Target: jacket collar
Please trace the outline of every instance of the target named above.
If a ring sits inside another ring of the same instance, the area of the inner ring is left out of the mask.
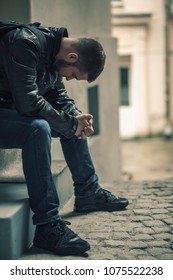
[[[49,28],[50,32],[49,39],[48,50],[49,60],[49,64],[50,66],[54,63],[55,59],[55,57],[59,51],[60,49],[61,41],[63,37],[68,37],[68,33],[67,29],[63,27],[59,28],[52,27],[54,28]]]

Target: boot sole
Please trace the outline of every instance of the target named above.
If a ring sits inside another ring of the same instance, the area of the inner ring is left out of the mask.
[[[89,243],[86,243],[86,245],[82,247],[78,247],[74,248],[76,247],[66,248],[55,248],[57,249],[51,248],[45,244],[45,241],[43,244],[39,244],[40,242],[38,244],[36,240],[34,240],[33,243],[34,246],[41,249],[46,250],[55,254],[60,255],[66,256],[67,255],[79,255],[83,254],[87,251],[90,250],[90,246]]]
[[[89,249],[90,251],[90,246],[86,247],[85,249],[79,248],[75,248],[68,250],[70,249],[66,250],[68,249],[64,250],[66,249],[59,249],[53,250],[55,249],[47,248],[45,245],[45,247],[34,244],[33,245],[37,248],[42,249],[48,251],[57,255],[64,256],[79,256],[85,254]]]
[[[115,206],[113,207],[102,207],[98,206],[97,208],[97,206],[92,208],[84,208],[86,207],[80,208],[74,207],[74,212],[81,213],[86,213],[100,211],[106,211],[111,212],[115,211],[126,210],[125,208],[129,205],[127,204],[128,205],[119,206],[115,208]]]

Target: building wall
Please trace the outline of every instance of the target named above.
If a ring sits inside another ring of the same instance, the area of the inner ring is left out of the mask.
[[[136,136],[144,136],[159,133],[163,131],[165,123],[165,39],[165,29],[164,0],[144,0],[140,1],[136,0],[124,0],[122,6],[118,7],[112,7],[112,36],[118,38],[118,54],[121,56],[125,55],[131,57],[130,74],[130,106],[120,106],[120,133],[123,138],[128,138]],[[113,18],[113,15],[119,16],[119,18]],[[129,18],[124,16],[129,14]],[[121,19],[120,15],[124,15]]]
[[[49,26],[67,26],[71,36],[78,35],[82,36],[83,35],[87,36],[88,34],[89,36],[101,34],[106,36],[110,36],[110,0],[102,0],[100,3],[100,0],[50,0],[30,0],[31,6],[31,21],[39,21]],[[103,14],[105,16],[99,16]]]
[[[25,22],[25,23],[30,22],[30,1],[28,0],[0,0],[0,19],[3,20],[14,20],[18,21]]]

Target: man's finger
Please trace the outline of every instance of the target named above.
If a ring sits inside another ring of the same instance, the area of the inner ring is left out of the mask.
[[[93,125],[93,119],[92,117],[89,121],[89,124],[92,125]]]

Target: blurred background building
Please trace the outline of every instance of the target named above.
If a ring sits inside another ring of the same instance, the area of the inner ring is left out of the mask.
[[[173,40],[173,19],[172,14],[173,0],[145,0],[141,1],[135,0],[113,0],[111,3],[111,20],[112,36],[118,38],[119,71],[120,103],[119,113],[120,119],[120,134],[122,138],[129,138],[141,136],[155,135],[164,133],[167,137],[172,134],[173,106]]]

